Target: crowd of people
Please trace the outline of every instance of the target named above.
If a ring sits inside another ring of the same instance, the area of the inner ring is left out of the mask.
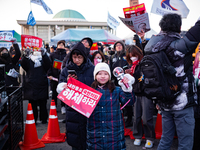
[[[6,80],[6,86],[17,86],[21,85],[23,88],[23,98],[29,101],[32,105],[35,122],[38,120],[38,110],[39,112],[39,118],[43,124],[47,123],[48,116],[47,107],[47,101],[49,97],[49,88],[52,92],[52,98],[58,106],[57,96],[63,89],[67,89],[67,80],[71,77],[89,86],[102,93],[102,96],[93,112],[89,118],[87,118],[61,101],[61,113],[66,115],[64,122],[66,125],[66,140],[73,150],[86,150],[101,149],[124,150],[126,149],[124,133],[124,127],[133,127],[134,145],[141,145],[142,138],[144,133],[146,141],[145,148],[152,148],[154,144],[155,136],[153,117],[156,108],[161,111],[162,117],[162,136],[157,149],[160,150],[170,150],[175,133],[178,137],[178,150],[197,150],[200,146],[200,133],[199,120],[200,116],[199,89],[198,77],[194,78],[192,68],[192,55],[200,41],[200,20],[186,33],[184,37],[180,36],[182,22],[180,15],[174,14],[166,14],[161,19],[159,25],[161,29],[159,34],[151,37],[149,41],[145,41],[145,31],[138,32],[133,38],[135,45],[125,45],[123,41],[116,41],[113,46],[98,44],[98,50],[90,55],[90,49],[93,45],[93,41],[90,37],[86,37],[77,43],[69,46],[66,42],[62,40],[58,42],[56,47],[47,45],[43,48],[36,49],[24,48],[20,50],[15,38],[11,40],[13,44],[11,51],[4,47],[0,48],[0,64],[5,64]],[[166,43],[168,44],[164,51],[175,70],[176,76],[181,82],[181,88],[179,93],[173,101],[173,105],[167,106],[160,100],[155,101],[145,95],[145,87],[141,82],[148,82],[142,80],[140,63],[144,56],[156,53],[162,50],[162,46]],[[124,70],[125,74],[123,81],[113,75],[113,71],[116,67],[120,67]],[[124,90],[122,84],[127,84],[133,89],[130,91]],[[129,99],[130,101],[121,112],[120,106],[125,104]],[[69,70],[74,70],[75,73],[70,74]],[[54,63],[62,63],[60,67]],[[125,122],[122,113],[126,116]],[[19,73],[22,75],[19,80]]]

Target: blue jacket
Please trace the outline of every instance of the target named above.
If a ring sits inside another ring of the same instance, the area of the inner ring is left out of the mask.
[[[102,96],[93,112],[88,120],[87,129],[87,145],[88,150],[97,150],[95,149],[102,150],[125,150],[126,148],[125,144],[124,131],[124,127],[122,115],[122,111],[120,109],[120,103],[123,105],[130,99],[129,105],[133,105],[134,95],[133,93],[124,93],[120,87],[116,87],[112,93],[107,89],[105,88],[102,89],[98,88],[96,90],[102,93]]]
[[[81,114],[70,107],[66,105],[66,129],[67,143],[71,146],[76,148],[80,150],[85,150],[86,148],[86,130],[87,118]],[[82,43],[78,43],[78,44],[74,46],[72,51],[71,54],[72,54],[75,49],[80,51],[84,57],[85,61],[81,66],[77,66],[77,65],[73,63],[72,59],[72,55],[70,55],[70,57],[65,68],[61,71],[59,82],[67,82],[68,72],[68,70],[75,70],[79,81],[89,86],[91,86],[91,85],[94,80],[93,74],[94,68],[94,66],[88,58],[87,58],[83,49],[85,48],[83,44]]]

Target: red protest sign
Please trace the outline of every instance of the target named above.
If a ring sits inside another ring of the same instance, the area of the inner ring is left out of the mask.
[[[137,16],[145,13],[146,11],[145,4],[143,3],[141,4],[139,4],[134,6],[123,8],[125,18],[129,18]]]
[[[195,77],[195,78],[199,78],[200,80],[200,52],[197,52],[194,62],[193,67],[193,73]]]
[[[24,47],[24,46],[27,47],[39,48],[42,47],[42,39],[41,38],[29,35],[21,35],[21,46]]]
[[[66,104],[75,110],[82,114],[88,118],[89,118],[99,101],[102,95],[103,94],[99,92],[81,82],[75,79],[70,77],[67,84],[68,88],[69,89],[65,89],[56,97],[61,100]]]

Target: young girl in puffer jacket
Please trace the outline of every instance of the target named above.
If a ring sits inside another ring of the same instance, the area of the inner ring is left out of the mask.
[[[87,146],[88,150],[104,149],[117,150],[117,149],[121,150],[125,150],[126,148],[125,144],[124,131],[124,127],[123,122],[122,113],[120,109],[120,104],[123,105],[129,101],[128,105],[133,105],[134,99],[134,94],[131,89],[131,92],[125,92],[119,87],[115,87],[114,83],[112,82],[111,81],[111,74],[109,66],[105,63],[99,63],[95,66],[94,73],[94,77],[95,81],[92,83],[91,87],[98,91],[102,93],[102,96],[93,112],[88,120],[87,125]],[[130,75],[126,76],[128,77],[124,77],[124,83],[128,83],[130,87],[133,82],[134,82],[134,78]]]

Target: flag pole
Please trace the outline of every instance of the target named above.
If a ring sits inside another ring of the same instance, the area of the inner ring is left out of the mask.
[[[31,0],[30,1],[30,11],[32,11],[31,2]]]
[[[108,43],[108,27],[109,29],[108,22],[108,18],[107,21],[107,45]],[[108,11],[107,10],[107,15],[108,15]],[[107,16],[107,17],[108,17],[108,16]]]

